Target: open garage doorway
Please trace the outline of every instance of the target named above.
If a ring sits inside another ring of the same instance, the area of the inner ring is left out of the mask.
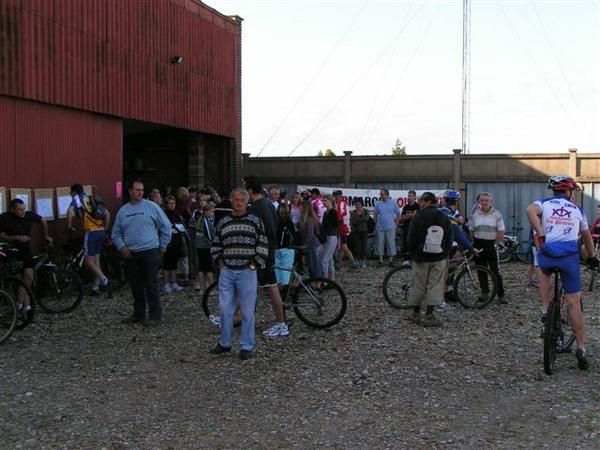
[[[191,186],[199,188],[209,186],[220,192],[230,189],[232,181],[232,163],[235,153],[232,139],[170,127],[125,119],[123,126],[123,199],[127,202],[127,183],[136,179],[143,180],[147,193],[154,188],[158,188],[164,195],[172,192],[180,186]]]

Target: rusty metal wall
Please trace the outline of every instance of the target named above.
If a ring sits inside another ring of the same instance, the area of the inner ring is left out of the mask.
[[[173,126],[233,138],[239,141],[241,124],[240,22],[228,18],[193,0],[139,0],[117,1],[95,0],[0,0],[0,94],[14,96],[127,118]],[[183,64],[171,64],[173,56],[183,56]]]
[[[114,208],[117,204],[115,196],[115,182],[122,180],[122,120],[60,107],[2,96],[0,94],[0,185],[5,187],[36,188],[55,188],[61,186],[69,186],[74,183],[97,185],[101,194],[109,207]]]

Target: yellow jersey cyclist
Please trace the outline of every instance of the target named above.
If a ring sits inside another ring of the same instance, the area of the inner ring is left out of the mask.
[[[74,231],[73,224],[73,219],[77,214],[81,217],[84,234],[85,265],[94,274],[94,280],[92,284],[92,288],[91,295],[98,295],[100,288],[108,288],[109,280],[102,271],[100,261],[100,257],[106,236],[106,231],[110,223],[110,213],[103,206],[99,207],[99,197],[95,195],[91,196],[85,193],[81,184],[73,184],[70,189],[71,190],[72,202],[68,209],[67,216],[67,226],[70,231]]]
[[[577,343],[576,358],[580,369],[585,370],[589,367],[585,347],[585,326],[581,306],[581,283],[578,238],[581,237],[584,245],[589,254],[593,254],[593,243],[587,220],[580,207],[571,200],[572,194],[580,188],[573,178],[564,175],[550,177],[547,187],[553,191],[553,196],[533,202],[527,209],[527,215],[535,234],[538,264],[541,271],[539,275],[539,289],[543,304],[543,316],[547,310],[552,295],[551,276],[555,269],[559,270],[568,305],[568,314]],[[594,257],[588,259],[589,266],[598,266],[598,260]]]

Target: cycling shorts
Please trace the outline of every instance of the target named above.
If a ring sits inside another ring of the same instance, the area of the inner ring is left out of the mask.
[[[545,275],[551,275],[554,269],[559,269],[563,288],[567,294],[572,294],[581,292],[580,262],[578,253],[559,258],[552,258],[545,255],[541,252],[537,252],[537,258],[539,267]]]
[[[35,263],[32,254],[31,249],[28,245],[26,246],[20,246],[15,248],[18,248],[18,252],[15,258],[24,263],[22,269],[34,269]]]
[[[100,255],[102,251],[105,238],[106,234],[104,230],[98,230],[96,231],[86,231],[84,238],[84,250],[86,256],[93,256]]]
[[[264,288],[266,287],[277,286],[277,280],[274,268],[275,262],[275,258],[274,256],[275,250],[269,247],[269,254],[266,263],[266,267],[263,269],[259,269],[257,274],[259,287]]]

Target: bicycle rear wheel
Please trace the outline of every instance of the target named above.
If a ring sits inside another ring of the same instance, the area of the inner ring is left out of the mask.
[[[220,309],[218,281],[214,281],[204,292],[202,300],[202,306],[204,313],[211,323],[219,328],[221,319]],[[238,327],[241,326],[241,319],[238,312],[234,317],[234,327]]]
[[[544,324],[544,336],[543,334],[544,347],[543,356],[544,370],[547,375],[551,375],[554,374],[557,349],[557,343],[560,332],[560,306],[552,299],[548,309]]]
[[[499,263],[505,263],[511,260],[511,253],[509,248],[503,244],[502,243],[498,246],[497,251],[498,259]]]
[[[347,306],[347,301],[345,293],[341,287],[332,280],[325,278],[315,277],[303,281],[304,285],[298,285],[293,293],[292,304],[295,313],[302,322],[311,327],[321,329],[330,327],[338,323],[344,316]]]
[[[467,265],[454,277],[454,294],[459,303],[466,308],[483,308],[489,304],[495,297],[497,292],[497,281],[495,276],[491,270],[487,267],[478,265],[472,266]]]
[[[39,275],[38,303],[43,310],[48,313],[68,313],[73,311],[81,302],[83,298],[83,288],[81,280],[77,274],[71,270],[60,269],[56,267],[41,267]]]
[[[0,290],[0,344],[9,339],[16,327],[17,323],[17,315],[18,315],[15,301],[9,293],[3,290]]]
[[[409,309],[412,307],[408,304],[409,298],[409,293],[412,282],[412,272],[410,267],[399,267],[388,272],[384,279],[382,286],[383,295],[386,301],[393,307],[397,309]]]

